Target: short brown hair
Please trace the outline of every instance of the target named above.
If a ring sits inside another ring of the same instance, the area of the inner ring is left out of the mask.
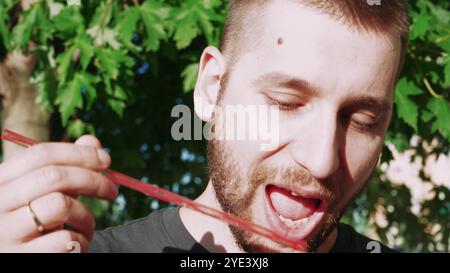
[[[380,5],[370,5],[370,0],[285,0],[296,2],[305,6],[314,8],[350,26],[370,32],[393,35],[393,37],[400,37],[402,44],[402,60],[404,57],[406,50],[409,32],[410,19],[408,13],[407,5],[405,0],[381,0]],[[232,58],[235,58],[245,46],[239,37],[246,37],[246,43],[250,40],[258,40],[254,28],[248,26],[260,16],[264,7],[273,0],[230,0],[230,5],[229,14],[223,31],[221,45],[221,51]]]

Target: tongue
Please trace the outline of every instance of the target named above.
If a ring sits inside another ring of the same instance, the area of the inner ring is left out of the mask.
[[[306,198],[298,196],[294,196],[288,191],[284,189],[278,187],[272,186],[268,186],[267,189],[269,198],[274,209],[276,211],[285,218],[293,220],[299,220],[310,216],[317,208],[319,204],[319,199]]]

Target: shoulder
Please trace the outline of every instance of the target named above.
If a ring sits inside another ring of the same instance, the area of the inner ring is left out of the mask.
[[[94,237],[90,245],[89,252],[160,252],[158,246],[162,245],[162,240],[166,245],[168,239],[163,218],[164,215],[177,213],[176,208],[167,208],[155,211],[143,218],[141,218],[120,226],[108,228],[107,229],[95,232]]]
[[[352,227],[346,224],[340,223],[338,227],[338,237],[334,246],[331,251],[337,253],[341,252],[354,253],[399,253],[399,251],[393,249],[388,247],[382,243],[376,240],[367,237],[359,233]]]

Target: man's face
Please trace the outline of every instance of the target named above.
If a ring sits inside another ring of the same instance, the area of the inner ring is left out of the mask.
[[[228,67],[228,78],[226,86],[222,86],[223,95],[219,105],[273,105],[279,108],[279,146],[275,151],[264,152],[258,141],[210,141],[209,146],[209,165],[211,178],[218,200],[224,209],[269,228],[293,240],[307,242],[308,250],[313,250],[320,245],[334,227],[346,207],[361,191],[375,166],[382,149],[384,135],[391,115],[394,83],[400,57],[400,40],[389,39],[379,34],[367,33],[350,27],[313,9],[306,8],[289,1],[273,1],[265,10],[265,15],[260,23],[263,31],[258,46],[241,54],[232,67]],[[269,240],[232,228],[235,237],[242,248],[247,251],[286,251],[290,250]]]

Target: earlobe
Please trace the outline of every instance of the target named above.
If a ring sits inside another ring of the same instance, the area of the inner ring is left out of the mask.
[[[214,109],[216,107],[218,95],[221,88],[221,80],[226,70],[225,67],[225,59],[221,52],[216,47],[209,46],[204,51],[200,60],[198,77],[194,93],[194,104],[196,113],[201,120],[208,122],[211,120]]]

